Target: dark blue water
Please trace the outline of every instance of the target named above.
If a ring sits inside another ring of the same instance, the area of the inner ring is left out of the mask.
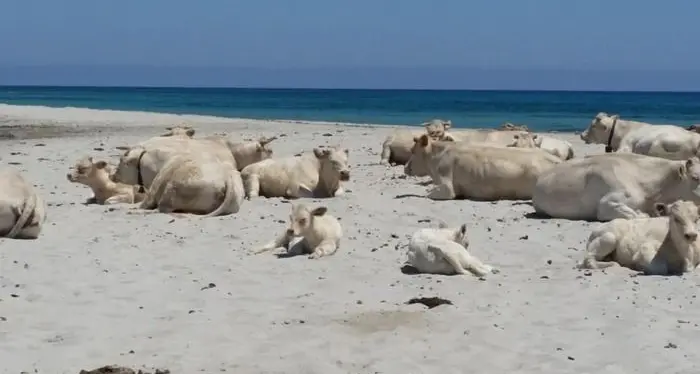
[[[118,88],[96,87],[7,87],[0,87],[0,103],[20,105],[41,105],[55,107],[80,107],[102,109],[196,114],[262,119],[280,119],[385,124],[417,124],[433,118],[451,119],[455,127],[493,127],[505,122],[524,124],[537,131],[570,131],[584,129],[599,111],[619,114],[624,118],[654,123],[669,123],[685,125],[700,122],[700,93],[658,93],[521,91],[463,91],[275,89],[195,88]]]

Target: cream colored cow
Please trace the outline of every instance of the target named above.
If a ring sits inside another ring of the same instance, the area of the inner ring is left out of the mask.
[[[609,221],[618,218],[630,219],[654,215],[654,202],[671,203],[679,199],[690,200],[700,203],[700,160],[694,157],[684,161],[669,160],[661,158],[628,153],[612,153],[591,156],[567,161],[543,173],[536,182],[533,197],[533,206],[539,214],[557,218],[576,220]]]
[[[169,158],[158,172],[139,207],[146,210],[158,209],[159,213],[192,213],[210,217],[235,213],[239,212],[244,196],[244,189],[240,173],[228,163],[222,163],[214,157],[205,155],[196,156],[189,154],[178,154]],[[147,152],[159,152],[157,150]]]
[[[184,125],[179,125],[172,127],[166,127],[166,132],[160,135],[162,137],[181,137],[192,138],[195,133],[195,129],[190,126]]]
[[[83,157],[75,163],[71,172],[67,174],[67,178],[70,182],[82,184],[91,188],[94,196],[88,199],[88,203],[106,204],[129,203],[136,203],[142,201],[146,194],[140,193],[141,186],[127,184],[115,182],[110,178],[110,169],[108,164],[104,161],[93,162],[92,157]]]
[[[245,185],[246,197],[250,199],[258,196],[295,198],[302,197],[314,197],[318,198],[340,196],[345,194],[340,181],[348,181],[350,177],[350,167],[348,163],[349,150],[338,147],[324,149],[315,148],[312,154],[303,154],[298,156],[275,159],[268,159],[249,165],[241,171]]]
[[[627,219],[616,219],[602,224],[591,233],[588,240],[586,258],[579,264],[580,268],[598,269],[619,265],[651,275],[677,275],[695,270],[700,264],[700,241],[698,237],[697,221],[700,217],[697,204],[689,201],[677,201],[671,204],[657,203],[654,206],[658,213],[659,217]]]
[[[541,149],[551,154],[556,156],[565,161],[574,158],[574,154],[573,147],[571,143],[567,141],[553,137],[541,135],[538,135],[534,140],[536,146]]]
[[[36,192],[33,186],[24,179],[20,172],[12,168],[4,167],[0,167],[0,237],[16,239],[37,239],[39,236],[46,218],[46,205],[44,201]]]
[[[545,171],[562,162],[559,158],[537,148],[508,148],[463,144],[445,141],[433,141],[427,136],[416,137],[411,158],[405,167],[405,173],[410,176],[421,176],[430,175],[435,186],[428,194],[428,198],[438,200],[461,198],[480,200],[530,199],[537,177]]]
[[[684,160],[696,155],[700,149],[700,134],[685,129],[674,125],[654,125],[642,122],[623,120],[617,115],[610,115],[603,112],[597,114],[589,126],[581,135],[581,139],[588,143],[606,144],[606,152],[613,151],[624,153],[634,153],[674,160]]]
[[[426,134],[435,140],[443,140],[447,131],[451,126],[451,121],[446,120],[435,119],[422,124],[423,130],[413,130],[403,129],[397,130],[386,138],[382,146],[382,150],[380,164],[401,165],[405,164],[411,156],[411,149],[413,145],[413,137]]]
[[[466,224],[456,228],[425,228],[414,232],[409,242],[405,265],[411,266],[421,273],[443,274],[448,275],[458,274],[462,275],[471,274],[481,277],[491,273],[499,273],[497,269],[483,263],[477,258],[471,255],[467,249],[469,245]]]
[[[503,130],[465,129],[461,130],[449,132],[446,136],[444,140],[451,140],[455,142],[468,143],[476,143],[486,145],[501,147],[506,147],[511,145],[517,137],[532,137],[534,139],[538,136],[527,131],[511,130],[507,131]]]
[[[132,147],[126,146],[120,146],[116,148],[125,151],[114,174],[114,180],[122,183],[140,185],[149,188],[157,173],[171,157],[182,154],[199,155],[208,155],[221,162],[230,164],[232,168],[240,171],[247,165],[270,158],[274,151],[267,145],[276,138],[263,138],[257,141],[239,142],[233,142],[223,138],[219,140],[169,138],[167,142],[148,141]]]
[[[319,207],[312,209],[303,204],[293,204],[291,213],[289,217],[289,225],[286,231],[276,239],[253,251],[257,254],[281,247],[287,249],[288,253],[295,255],[308,254],[310,259],[314,259],[335,254],[339,247],[343,232],[341,225],[337,218],[327,213],[327,207]]]

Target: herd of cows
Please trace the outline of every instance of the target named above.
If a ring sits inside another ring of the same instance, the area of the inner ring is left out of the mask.
[[[400,129],[388,136],[382,145],[380,164],[402,165],[407,176],[430,176],[433,185],[425,197],[435,200],[467,199],[484,201],[507,200],[531,200],[536,214],[544,217],[604,222],[590,233],[585,257],[577,266],[592,269],[613,266],[623,266],[649,274],[666,275],[691,271],[700,265],[700,241],[696,224],[699,218],[700,190],[700,128],[658,125],[620,119],[618,115],[598,113],[580,137],[587,144],[605,144],[605,153],[576,158],[570,143],[552,136],[534,134],[525,128],[509,124],[490,130],[452,129],[450,121],[432,120],[415,130]],[[196,137],[194,128],[179,126],[168,128],[168,132],[131,146],[117,147],[123,151],[116,169],[103,160],[96,161],[89,157],[78,160],[67,175],[68,181],[89,186],[95,195],[89,201],[99,204],[137,204],[128,213],[195,214],[210,217],[237,213],[245,200],[259,197],[312,198],[331,198],[344,194],[343,182],[350,180],[349,150],[341,147],[321,147],[289,157],[274,157],[270,145],[275,138],[238,141],[219,135]],[[442,226],[415,231],[409,243],[406,264],[423,273],[488,275],[499,271],[469,254],[466,225],[453,228]],[[292,204],[288,226],[279,237],[252,251],[258,253],[279,248],[316,258],[331,255],[338,250],[343,233],[341,223],[322,206],[313,208],[299,202]],[[37,239],[46,218],[46,203],[16,169],[0,168],[0,236],[21,239]]]

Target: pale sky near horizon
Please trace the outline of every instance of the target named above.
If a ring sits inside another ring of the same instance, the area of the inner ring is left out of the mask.
[[[112,1],[78,0],[23,0],[0,2],[0,67],[47,65],[144,65],[160,67],[253,67],[276,68],[359,67],[484,68],[488,69],[631,70],[700,71],[700,32],[696,27],[700,3],[687,0],[599,0],[577,1],[553,0],[361,0],[345,1],[319,0],[188,0],[134,0]]]

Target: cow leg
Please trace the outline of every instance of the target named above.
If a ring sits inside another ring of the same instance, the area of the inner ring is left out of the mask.
[[[333,193],[333,196],[336,197],[342,196],[346,193],[345,192],[342,186],[339,186],[337,190]]]
[[[321,257],[330,255],[334,254],[337,250],[337,246],[335,241],[326,239],[322,241],[319,245],[314,248],[312,252],[308,257],[310,259],[316,259]]]
[[[253,250],[253,254],[258,254],[272,250],[282,247],[287,248],[292,240],[293,236],[289,234],[289,232],[285,230],[285,232],[277,238],[267,243],[261,247],[257,248]]]
[[[260,188],[260,184],[259,177],[256,173],[252,173],[247,175],[247,177],[243,179],[244,184],[245,194],[245,198],[249,200],[255,198],[259,196]]]
[[[637,218],[648,217],[648,215],[638,210],[633,209],[630,205],[639,205],[634,203],[633,198],[624,192],[614,192],[606,195],[602,198],[598,205],[597,218],[601,221],[609,221],[618,218],[630,219]]]
[[[469,272],[463,267],[459,257],[454,251],[444,249],[443,246],[447,247],[451,244],[447,242],[443,242],[439,244],[428,244],[427,249],[430,252],[434,255],[436,260],[442,259],[446,261],[452,268],[454,274],[463,275],[469,274]],[[457,246],[459,244],[453,243]]]
[[[451,184],[437,184],[436,182],[436,186],[428,193],[427,198],[434,200],[450,200],[455,199],[456,195],[453,188]]]
[[[463,266],[468,270],[477,276],[484,276],[490,273],[495,274],[499,273],[499,270],[489,265],[485,264],[479,259],[476,257],[471,255],[466,249],[462,249],[459,253],[460,261]]]
[[[127,194],[122,194],[124,195],[116,195],[109,198],[105,200],[104,204],[107,205],[125,203],[132,203],[132,196]]]
[[[617,245],[617,239],[614,233],[610,232],[607,232],[595,238],[587,245],[585,259],[577,266],[581,269],[595,269],[621,266],[616,261],[603,261],[608,257],[614,253]]]

